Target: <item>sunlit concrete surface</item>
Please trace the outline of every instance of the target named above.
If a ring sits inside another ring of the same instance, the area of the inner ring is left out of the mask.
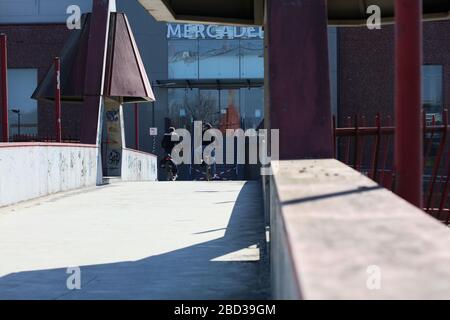
[[[120,183],[84,191],[61,194],[14,206],[0,209],[0,299],[268,299],[268,269],[266,259],[264,225],[259,182],[141,182],[137,183]],[[81,290],[68,290],[66,284],[68,278],[67,267],[81,267]]]

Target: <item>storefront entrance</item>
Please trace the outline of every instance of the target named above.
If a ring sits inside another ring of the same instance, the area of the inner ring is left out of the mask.
[[[219,86],[211,88],[168,88],[168,105],[166,126],[170,126],[187,129],[193,137],[194,121],[200,121],[211,124],[213,128],[218,129],[225,135],[227,129],[256,129],[262,124],[264,112],[263,87],[262,86],[247,88],[237,87],[224,89]],[[216,165],[217,179],[226,180],[240,180],[246,178],[246,169],[244,165],[230,164]],[[201,166],[191,165],[183,165],[180,169],[179,178],[183,180],[203,180],[205,175]],[[223,141],[225,155],[226,153],[226,145]]]

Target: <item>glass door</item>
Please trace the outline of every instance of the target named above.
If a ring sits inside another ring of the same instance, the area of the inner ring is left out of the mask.
[[[239,99],[240,93],[238,89],[229,89],[225,90],[220,90],[220,123],[219,128],[224,134],[226,131],[226,129],[237,129],[241,128],[241,120]]]
[[[214,128],[218,128],[219,123],[220,105],[219,90],[199,90],[199,96],[197,108],[192,110],[193,116],[193,121],[201,121],[204,123],[210,123]]]

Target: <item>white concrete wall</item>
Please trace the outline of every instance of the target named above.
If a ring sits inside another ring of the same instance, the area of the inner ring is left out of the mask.
[[[51,194],[58,192],[96,185],[97,175],[97,160],[96,156],[97,148],[94,146],[59,144],[23,143],[21,144],[11,143],[9,144],[0,144],[0,207],[27,200]]]
[[[358,299],[419,299],[450,299],[450,272],[447,267],[450,263],[450,233],[448,227],[351,168],[335,160],[319,160],[279,161],[278,170],[270,179],[270,188],[265,187],[266,206],[270,207],[270,247],[272,294],[275,299],[349,300]]]
[[[281,205],[277,195],[275,186],[271,186],[268,191],[270,200],[264,204],[269,206],[270,216],[270,245],[269,250],[271,265],[271,290],[273,298],[279,300],[301,300],[301,291],[299,281],[296,276],[295,267],[291,255],[291,246],[288,241],[285,231],[286,226],[284,224],[281,214]]]
[[[124,148],[122,152],[122,181],[157,181],[157,157],[151,154],[146,153]]]

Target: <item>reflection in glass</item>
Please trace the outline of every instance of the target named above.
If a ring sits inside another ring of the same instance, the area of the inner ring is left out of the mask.
[[[239,78],[239,40],[199,40],[199,77],[203,79],[209,79],[213,78],[217,79],[224,78]]]
[[[169,79],[237,79],[242,78],[247,79],[260,78],[264,78],[264,49],[262,40],[224,40],[170,40],[168,45],[169,51]]]
[[[209,123],[215,128],[217,128],[219,121],[219,90],[200,90],[199,102],[198,107],[191,111],[194,116],[194,120],[202,121],[205,123]]]
[[[422,91],[422,97],[423,107],[426,113],[427,119],[429,123],[434,115],[437,123],[440,123],[442,120],[443,98],[443,67],[440,65],[424,65],[423,68]]]
[[[169,79],[198,79],[198,45],[197,41],[183,40],[177,40],[175,41],[169,41],[168,47],[169,53]]]
[[[198,104],[198,89],[168,89],[168,112],[167,116],[171,121],[171,125],[177,128],[183,128],[189,130],[193,128],[192,124],[194,120],[191,110],[195,109]]]
[[[423,68],[423,80],[422,82],[423,102],[425,110],[432,112],[438,112],[442,111],[442,95],[443,97],[442,87],[443,67],[439,65],[424,65]]]
[[[260,125],[264,118],[264,99],[263,88],[252,88],[250,89],[241,89],[241,97],[242,113],[241,115],[244,129],[256,129]]]
[[[219,123],[219,90],[180,89],[168,89],[168,95],[169,105],[167,117],[171,120],[171,125],[177,128],[185,128],[189,130],[193,129],[193,122],[196,121],[210,122],[214,127],[218,127]]]
[[[241,78],[264,78],[264,53],[263,42],[260,40],[243,40],[240,42],[241,50],[241,61],[240,59]]]
[[[241,128],[240,117],[239,90],[230,89],[232,90],[220,90],[220,123],[219,127],[222,132],[225,132],[226,129],[236,129]]]
[[[185,128],[189,130],[193,129],[193,121],[201,121],[211,123],[214,127],[222,130],[242,128],[243,129],[255,129],[260,125],[264,118],[264,97],[263,88],[240,89],[240,90],[233,89],[211,90],[187,89],[182,88],[180,89],[168,89],[168,112],[167,117],[171,119],[171,124],[178,128]]]
[[[19,133],[22,135],[37,135],[37,129],[38,120],[37,111],[37,101],[30,98],[34,91],[37,85],[37,69],[8,69],[9,104],[9,109],[12,110],[20,111],[20,129],[19,126],[19,114],[10,112],[9,114],[10,120],[10,135],[13,137]]]

